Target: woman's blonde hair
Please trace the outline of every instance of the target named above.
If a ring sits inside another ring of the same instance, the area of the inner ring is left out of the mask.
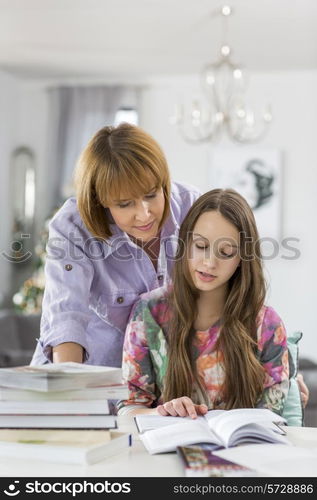
[[[127,199],[138,198],[149,192],[154,188],[163,188],[165,199],[165,206],[160,228],[168,216],[170,204],[170,178],[168,166],[163,152],[159,145],[152,137],[139,127],[127,123],[123,123],[116,127],[107,126],[98,131],[92,138],[80,156],[75,173],[75,179],[77,204],[82,220],[92,235],[99,239],[105,240],[111,237],[109,214],[106,208],[112,201],[120,198]]]
[[[198,218],[204,213],[215,210],[238,229],[240,240],[239,245],[241,261],[233,276],[229,280],[228,292],[221,320],[220,334],[215,349],[223,353],[223,366],[225,374],[224,383],[218,396],[220,403],[224,404],[226,409],[246,407],[254,407],[262,393],[264,380],[264,370],[258,359],[257,342],[257,319],[264,302],[266,288],[263,275],[259,236],[252,210],[243,197],[233,190],[215,189],[204,194],[194,203],[181,226],[179,236],[179,245],[174,269],[173,286],[170,298],[172,311],[172,317],[168,331],[168,362],[165,387],[163,397],[165,401],[184,396],[191,397],[197,403],[205,402],[209,403],[204,381],[200,379],[192,353],[193,325],[197,315],[197,300],[199,293],[190,276],[187,257],[192,240],[191,236]]]

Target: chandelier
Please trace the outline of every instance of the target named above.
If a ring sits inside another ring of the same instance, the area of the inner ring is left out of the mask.
[[[183,138],[190,143],[198,143],[216,140],[225,130],[231,140],[241,143],[248,143],[257,141],[263,138],[272,119],[271,107],[267,105],[261,113],[257,112],[250,107],[246,99],[247,78],[244,70],[241,65],[235,64],[232,59],[232,50],[228,43],[228,20],[233,11],[230,6],[225,5],[216,13],[222,17],[223,25],[223,41],[220,47],[220,55],[217,61],[204,67],[201,74],[202,95],[200,99],[193,100],[189,109],[184,106],[177,106],[174,115],[171,119],[171,123],[177,126]]]

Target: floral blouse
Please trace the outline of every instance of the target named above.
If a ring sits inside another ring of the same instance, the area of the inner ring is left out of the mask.
[[[158,288],[142,295],[133,308],[126,331],[123,352],[123,375],[128,384],[129,390],[129,399],[118,403],[119,410],[127,405],[140,405],[146,407],[154,407],[162,403],[161,395],[163,391],[164,379],[167,367],[167,345],[166,338],[169,319],[171,311],[168,301],[168,290],[164,288]],[[266,407],[279,414],[282,412],[285,398],[288,392],[289,382],[289,371],[287,341],[286,331],[281,319],[272,307],[263,306],[258,317],[258,357],[265,371],[265,377],[262,396],[256,407]],[[208,393],[212,408],[215,402],[219,408],[219,391],[224,381],[223,356],[221,352],[214,349],[220,332],[219,321],[205,331],[196,331],[193,340],[193,354],[196,362],[198,374],[202,376]]]

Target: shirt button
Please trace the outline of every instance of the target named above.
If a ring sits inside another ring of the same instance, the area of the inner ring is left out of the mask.
[[[65,266],[65,270],[67,271],[71,271],[73,268],[74,267],[70,264],[66,264]]]
[[[121,296],[117,298],[117,303],[122,304],[124,301],[124,297]]]
[[[163,275],[159,275],[158,278],[158,280],[162,280],[163,279]]]

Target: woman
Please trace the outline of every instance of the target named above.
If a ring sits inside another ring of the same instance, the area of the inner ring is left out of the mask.
[[[251,209],[243,197],[233,190],[222,190],[216,189],[201,196],[193,205],[181,226],[172,287],[152,291],[143,295],[133,309],[126,333],[123,355],[123,367],[130,391],[130,399],[119,403],[119,413],[158,413],[162,415],[185,416],[195,417],[213,408],[230,409],[242,407],[266,407],[278,413],[282,412],[285,398],[288,392],[289,374],[287,338],[283,322],[273,308],[264,305],[265,289],[262,267],[259,238],[254,217]]]
[[[71,361],[100,365],[121,366],[124,333],[132,306],[142,293],[164,285],[169,280],[175,253],[175,240],[180,224],[199,193],[197,189],[177,183],[170,183],[169,171],[163,152],[155,140],[140,128],[127,124],[122,124],[117,127],[105,127],[96,133],[81,155],[76,174],[76,198],[68,199],[50,222],[46,267],[46,282],[41,323],[41,335],[31,364]]]

